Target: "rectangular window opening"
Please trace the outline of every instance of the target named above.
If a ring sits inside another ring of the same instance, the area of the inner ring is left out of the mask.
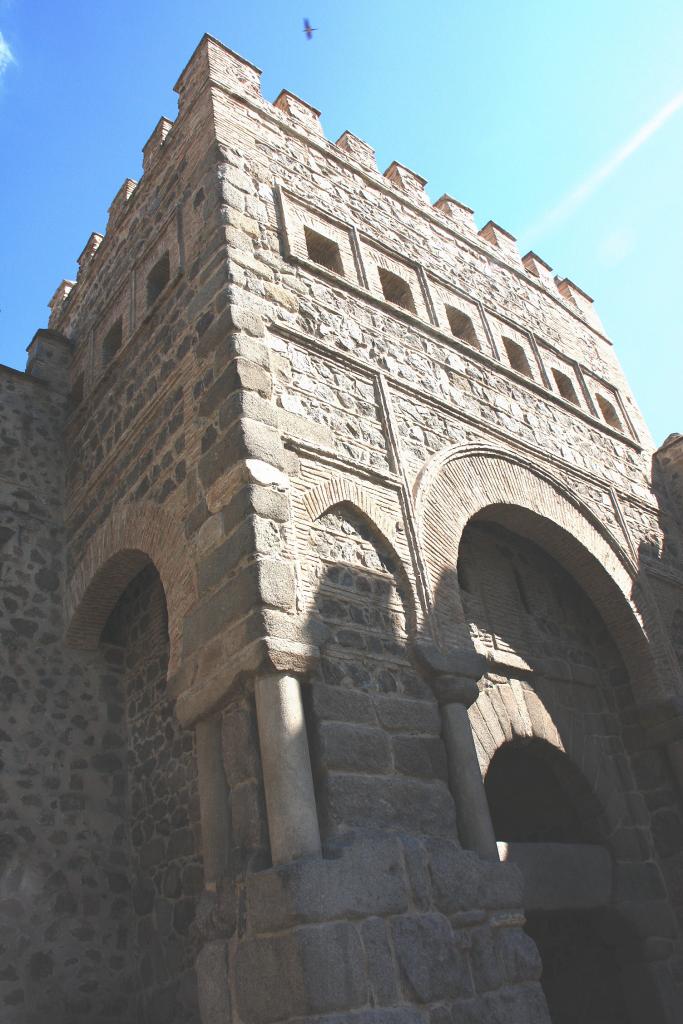
[[[596,397],[599,408],[606,423],[614,429],[623,433],[624,429],[620,418],[614,405],[606,398],[602,395],[598,393]]]
[[[308,227],[304,227],[304,233],[308,257],[313,262],[339,275],[344,277],[344,269],[340,251],[337,243]]]
[[[382,267],[377,267],[378,273],[384,297],[389,302],[413,313],[416,312],[415,306],[411,290],[407,282],[399,276],[388,270]]]
[[[458,338],[472,347],[479,349],[481,347],[471,318],[466,314],[451,306],[445,305],[446,313],[451,331],[454,337]]]
[[[122,320],[120,317],[110,329],[104,339],[102,345],[102,361],[105,365],[110,362],[121,347],[123,335],[122,326]]]
[[[150,271],[147,277],[147,308],[151,307],[152,305],[160,295],[170,280],[170,262],[169,253],[166,251]]]
[[[503,336],[502,340],[511,368],[531,379],[533,376],[527,356],[522,346],[511,338]]]
[[[571,379],[568,375],[557,369],[553,368],[552,372],[556,385],[561,396],[566,400],[578,406],[580,403],[573,383]]]

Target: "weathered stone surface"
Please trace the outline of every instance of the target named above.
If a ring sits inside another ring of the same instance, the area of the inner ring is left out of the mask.
[[[558,846],[580,874],[578,843],[593,844],[614,867],[612,889],[604,876],[592,937],[595,963],[628,963],[629,1011],[647,1024],[677,1021],[682,998],[683,851],[681,847],[683,564],[679,434],[667,440],[653,461],[650,437],[587,294],[532,253],[520,260],[511,235],[492,221],[477,235],[470,210],[447,195],[430,208],[420,175],[396,163],[380,176],[369,146],[346,133],[335,148],[323,138],[315,109],[288,93],[271,105],[260,95],[257,68],[205,36],[178,81],[179,111],[146,145],[144,178],[126,182],[113,202],[107,234],[90,236],[75,282],[62,281],[51,302],[50,327],[31,342],[26,375],[0,367],[0,739],[4,781],[0,843],[0,1015],[7,1024],[116,1022],[225,1023],[234,1012],[245,1024],[419,1024],[547,1022],[535,947],[523,930],[522,873],[467,849],[475,806],[503,843]],[[310,761],[304,809],[324,853],[280,865],[273,821],[291,825],[291,807],[276,799]],[[295,728],[255,729],[254,694],[265,674],[288,673],[304,694]],[[581,913],[556,871],[546,871],[544,906]],[[566,941],[561,957],[539,937],[546,975],[579,961]],[[443,747],[454,714],[474,743]],[[210,779],[196,780],[209,733],[216,739]],[[464,767],[478,799],[460,796]]]
[[[466,956],[457,943],[448,920],[440,914],[399,917],[392,922],[392,935],[404,996],[421,1004],[466,995],[471,992],[471,983]]]
[[[302,927],[276,937],[246,940],[239,946],[235,962],[237,1007],[241,1017],[265,1024],[290,1017],[360,1007],[367,1001],[367,983],[363,966],[362,947],[357,932],[348,924],[339,923],[312,927]],[[282,978],[287,978],[287,986],[282,985]]]
[[[247,909],[252,926],[256,932],[279,931],[287,925],[344,918],[365,917],[400,913],[408,909],[409,898],[399,843],[392,838],[357,839],[334,860],[309,859],[280,866],[250,877],[247,887]]]

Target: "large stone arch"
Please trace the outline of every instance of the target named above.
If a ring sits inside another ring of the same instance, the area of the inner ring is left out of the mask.
[[[463,529],[475,516],[496,522],[539,545],[569,572],[595,604],[628,666],[634,687],[641,701],[656,700],[676,689],[673,655],[639,580],[638,566],[612,533],[567,486],[544,469],[515,452],[482,444],[448,448],[432,457],[421,471],[415,486],[416,511],[429,577],[434,631],[442,643],[457,639],[457,626],[465,620],[457,578],[457,560]]]
[[[518,740],[536,740],[548,745],[567,757],[597,799],[609,831],[613,834],[629,822],[629,812],[612,762],[601,747],[597,738],[575,730],[561,730],[539,695],[532,687],[515,680],[486,687],[468,711],[481,774],[485,777],[493,757],[505,744]]]
[[[155,566],[161,579],[167,603],[170,648],[169,661],[169,677],[177,670],[180,662],[180,644],[183,620],[197,598],[195,569],[181,521],[158,507],[147,503],[133,503],[117,508],[90,539],[68,583],[65,602],[66,639],[69,645],[83,649],[96,649],[103,628],[120,595],[131,580],[150,560]]]

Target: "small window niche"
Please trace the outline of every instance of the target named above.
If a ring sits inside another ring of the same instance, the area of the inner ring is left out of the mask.
[[[102,344],[102,363],[106,366],[114,357],[121,347],[123,338],[122,318],[119,318],[112,326],[107,333]]]
[[[563,398],[575,405],[579,406],[579,399],[573,383],[570,377],[559,369],[553,368],[552,372],[558,391]]]
[[[308,258],[313,262],[340,276],[344,276],[344,270],[340,250],[337,243],[305,225],[304,234]]]
[[[529,378],[533,377],[532,371],[526,353],[523,348],[519,343],[508,337],[503,337],[502,340],[507,356],[511,368]]]
[[[472,320],[468,315],[452,306],[446,305],[445,308],[447,317],[452,335],[470,346],[479,350],[481,347]]]
[[[604,420],[609,426],[618,431],[624,433],[624,428],[622,422],[613,403],[609,401],[606,397],[597,392],[596,398],[600,411]]]
[[[153,267],[148,274],[146,288],[147,308],[150,308],[161,294],[170,280],[170,262],[169,253],[165,252]]]
[[[415,305],[409,284],[404,279],[390,271],[382,267],[377,268],[380,282],[385,300],[414,314],[416,313]]]

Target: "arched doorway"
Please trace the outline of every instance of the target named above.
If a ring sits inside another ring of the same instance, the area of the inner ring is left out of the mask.
[[[149,560],[122,591],[101,632],[100,647],[109,670],[103,681],[109,714],[120,723],[118,745],[111,750],[116,804],[123,809],[123,821],[115,834],[121,866],[113,881],[120,893],[121,932],[136,989],[131,1019],[140,1024],[164,1019],[165,1024],[194,1024],[198,1019],[193,940],[191,928],[203,882],[199,825],[199,804],[193,732],[181,729],[167,685],[169,654],[168,614],[164,590],[156,566]]]
[[[526,871],[535,869],[534,856],[544,857],[551,871],[555,844],[594,844],[601,837],[599,810],[589,788],[566,756],[541,740],[512,740],[498,749],[490,764],[485,783],[496,839],[514,851],[518,844],[535,844],[536,850],[524,854]],[[604,938],[609,915],[607,906],[526,909],[526,930],[539,949],[543,966],[541,982],[548,1004],[553,1024],[620,1024],[631,1019],[622,989],[620,956],[614,942]],[[586,878],[578,878],[575,893],[580,902],[588,902],[585,893],[597,890],[586,884]],[[591,860],[577,857],[576,873],[591,869]],[[528,893],[530,878],[527,882],[527,893],[534,904],[544,902],[544,892]],[[557,868],[566,868],[567,860],[557,857]],[[583,845],[576,852],[585,852]]]
[[[656,996],[638,1005],[622,994],[633,966],[625,970],[626,959],[643,960],[642,943],[620,917],[619,877],[649,858],[648,846],[629,850],[626,837],[634,834],[626,793],[635,789],[625,724],[633,722],[634,701],[628,671],[602,615],[569,572],[540,546],[504,525],[500,508],[489,519],[485,511],[471,520],[462,533],[457,572],[462,605],[475,647],[496,663],[472,712],[476,744],[491,751],[482,766],[495,835],[504,858],[518,863],[525,881],[524,902],[528,932],[538,945],[543,965],[542,982],[554,1024],[611,1024],[620,1020],[640,1024],[663,1020]],[[629,899],[648,900],[645,890],[631,892]],[[641,828],[642,843],[652,843]]]

